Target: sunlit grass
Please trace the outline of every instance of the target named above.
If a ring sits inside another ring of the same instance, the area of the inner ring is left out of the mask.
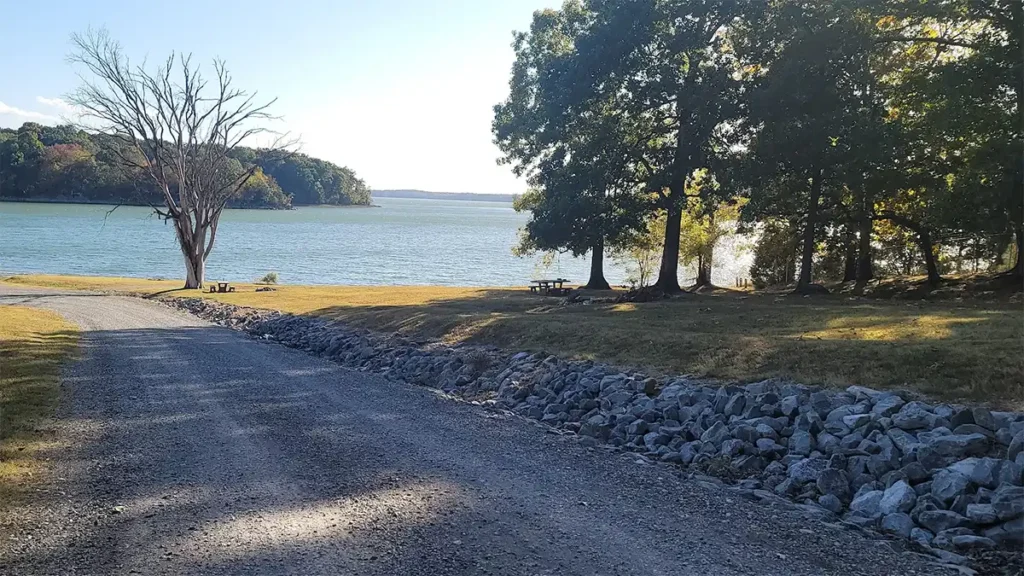
[[[278,286],[275,292],[254,292],[254,286],[242,284],[230,295],[175,290],[161,296],[200,296],[234,304],[331,317],[359,327],[445,341],[495,345],[508,350],[529,350],[645,368],[654,372],[687,374],[745,381],[776,377],[832,386],[860,385],[915,390],[943,400],[969,399],[1004,407],[1024,408],[1024,312],[1019,305],[990,302],[966,303],[851,299],[841,296],[806,298],[721,291],[712,294],[686,295],[663,302],[562,306],[559,299],[535,296],[523,288],[471,288],[416,286],[381,287],[359,286]],[[13,283],[156,294],[168,289],[168,282],[79,277],[23,276],[8,280]]]
[[[971,331],[967,325],[985,322],[984,316],[968,317],[955,317],[933,314],[925,314],[920,316],[896,319],[879,316],[868,316],[852,318],[836,318],[828,322],[825,329],[801,333],[796,337],[830,340],[854,340],[877,341],[932,340],[952,338],[956,329]],[[984,335],[979,333],[973,336],[980,337]]]
[[[39,454],[53,447],[53,439],[47,437],[43,429],[47,418],[52,416],[59,398],[59,381],[61,366],[71,355],[77,341],[76,328],[52,312],[19,306],[0,306],[0,501],[9,501],[37,475],[41,473],[43,466]]]

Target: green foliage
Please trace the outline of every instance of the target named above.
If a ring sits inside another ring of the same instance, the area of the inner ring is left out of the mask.
[[[255,283],[259,284],[270,285],[274,285],[278,284],[279,278],[278,274],[275,272],[269,272],[255,281]]]
[[[0,198],[53,198],[138,204],[159,204],[163,199],[146,175],[138,171],[128,173],[116,155],[138,153],[131,150],[114,151],[113,142],[104,134],[91,134],[69,126],[44,126],[34,123],[26,123],[17,130],[0,129]],[[370,189],[352,170],[301,154],[284,155],[263,150],[240,147],[234,150],[234,157],[225,168],[225,174],[239,174],[254,163],[259,167],[228,206],[238,208],[289,208],[293,205],[319,204],[366,205],[370,203]]]
[[[560,9],[536,12],[529,32],[516,34],[509,99],[495,108],[494,133],[503,158],[536,189],[518,207],[531,213],[519,250],[558,249],[580,254],[601,239],[621,246],[617,256],[635,261],[638,242],[649,252],[651,233],[642,222],[665,223],[658,283],[669,293],[677,287],[676,266],[697,263],[701,278],[708,280],[718,228],[716,210],[726,199],[745,198],[739,220],[761,233],[753,275],[760,285],[790,282],[799,260],[801,284],[818,278],[848,278],[855,272],[869,274],[872,260],[883,273],[927,271],[934,282],[940,272],[1008,268],[1024,248],[1024,137],[1024,67],[1021,63],[1024,10],[1019,0],[837,0],[829,1],[569,0]]]
[[[659,267],[662,255],[661,250],[662,241],[665,236],[665,219],[657,219],[649,222],[645,230],[630,235],[619,242],[611,249],[611,257],[626,270],[627,275],[625,279],[633,288],[640,288],[650,286]]]
[[[254,163],[260,166],[263,172],[277,182],[281,189],[291,196],[291,202],[296,205],[317,205],[321,204],[342,205],[368,205],[370,201],[370,189],[351,169],[343,167],[299,153],[284,155],[263,150],[239,149],[236,156],[243,164]]]
[[[760,289],[771,286],[788,284],[794,280],[796,274],[798,241],[795,228],[787,223],[770,219],[761,226],[760,235],[754,249],[754,260],[750,270],[751,280],[756,288]]]
[[[578,256],[615,241],[631,231],[642,228],[642,211],[638,209],[637,188],[628,179],[623,161],[628,135],[621,119],[607,102],[595,100],[588,103],[582,113],[572,111],[566,95],[571,86],[575,43],[589,25],[594,15],[582,2],[570,0],[559,10],[536,11],[529,33],[517,33],[513,45],[516,55],[511,77],[509,99],[495,107],[493,127],[496,142],[503,154],[501,162],[510,165],[516,174],[527,178],[533,188],[515,203],[517,211],[529,211],[531,216],[513,252],[526,255],[538,251],[566,251]]]

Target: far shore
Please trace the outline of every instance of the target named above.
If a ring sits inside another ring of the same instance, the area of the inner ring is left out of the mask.
[[[116,206],[149,207],[149,204],[133,202],[120,202],[111,200],[76,198],[30,198],[0,197],[0,202],[19,203],[54,204],[93,205]],[[357,208],[380,208],[378,204],[349,204],[345,205],[337,204],[296,204],[287,208],[265,207],[239,208],[229,206],[228,210],[294,210],[299,208],[316,207]]]

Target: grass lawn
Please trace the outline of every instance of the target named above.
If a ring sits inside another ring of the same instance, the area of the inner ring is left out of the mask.
[[[240,284],[234,294],[201,294],[223,302],[302,314],[326,315],[362,327],[448,341],[493,344],[509,350],[541,350],[555,354],[641,367],[657,372],[689,374],[747,381],[770,377],[788,377],[806,383],[839,386],[858,384],[875,387],[914,390],[942,400],[972,400],[1005,408],[1024,409],[1024,311],[1019,303],[890,301],[828,296],[810,298],[729,291],[686,295],[667,301],[637,304],[560,305],[560,300],[530,295],[525,289],[432,287],[278,286],[277,291],[256,293],[252,285]],[[201,295],[197,292],[178,290],[182,282],[89,277],[21,276],[5,280],[17,284],[124,292],[165,297]]]
[[[74,351],[77,341],[76,328],[52,312],[19,306],[0,306],[0,502],[9,502],[33,483],[32,478],[43,471],[39,456],[52,442],[41,429],[46,419],[53,415],[59,396],[59,378],[62,365]]]

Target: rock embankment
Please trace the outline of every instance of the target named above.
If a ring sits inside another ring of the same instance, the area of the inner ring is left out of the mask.
[[[916,401],[894,393],[853,386],[839,392],[772,380],[743,385],[723,385],[681,377],[657,379],[601,364],[519,352],[511,355],[494,348],[446,345],[356,329],[324,319],[236,307],[200,299],[171,299],[170,304],[207,319],[331,359],[342,364],[501,407],[561,429],[577,433],[587,442],[612,444],[656,460],[697,469],[733,480],[752,498],[784,496],[825,517],[837,517],[852,525],[906,538],[933,549],[962,552],[981,549],[1020,548],[1024,538],[1024,414]]]

